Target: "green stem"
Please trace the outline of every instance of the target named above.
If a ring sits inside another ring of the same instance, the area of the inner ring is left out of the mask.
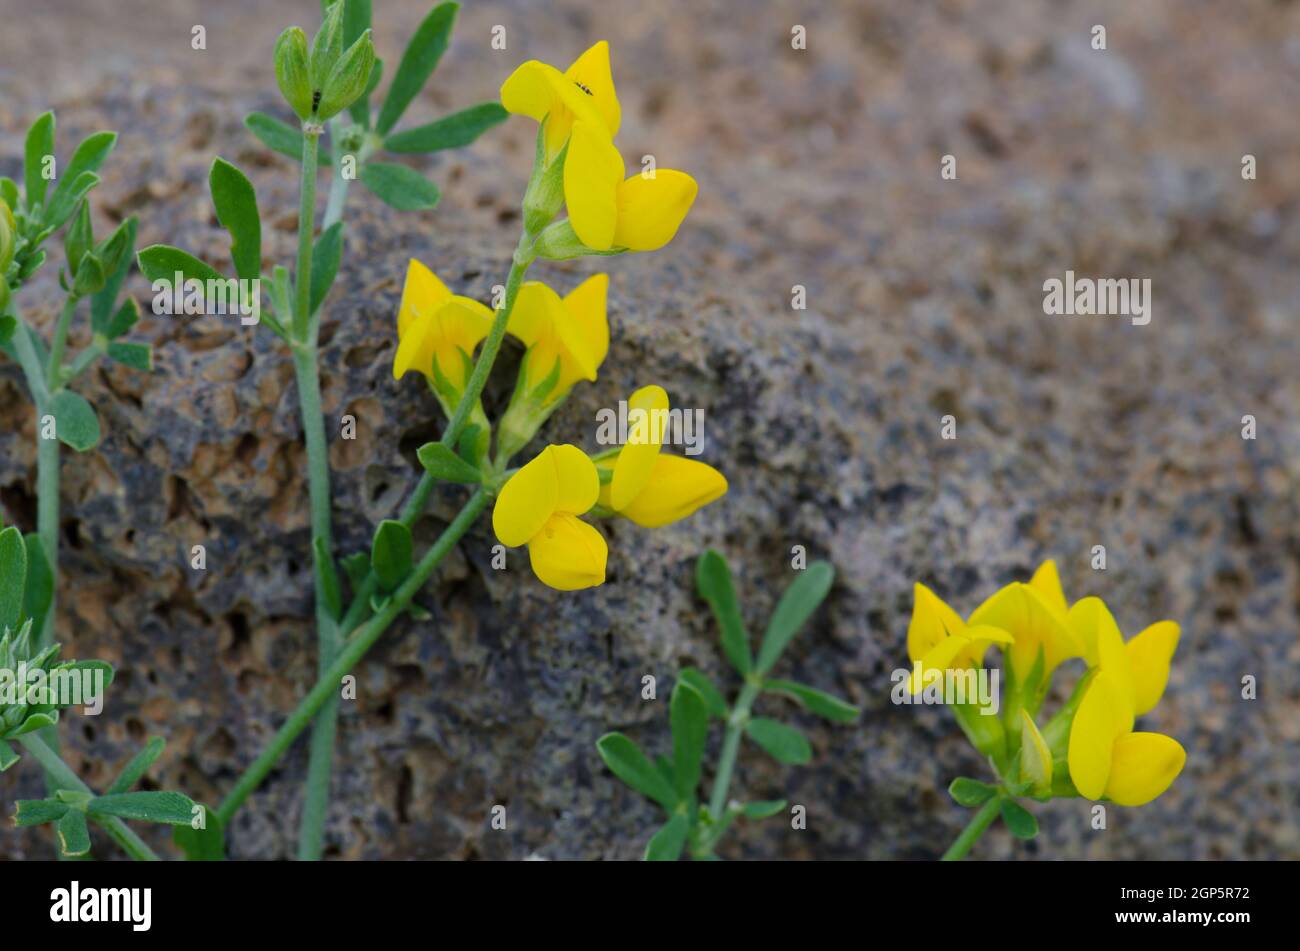
[[[294,316],[295,337],[300,342],[307,342],[310,317],[311,263],[314,234],[317,163],[319,133],[304,130],[301,169],[297,267],[295,276],[296,284],[296,302]]]
[[[69,295],[66,299],[52,340],[46,377],[50,391],[55,392],[61,387],[62,373],[62,362],[71,323],[79,298]]]
[[[941,858],[942,861],[955,861],[964,858],[976,842],[998,816],[1003,798],[999,795],[995,795],[984,804],[975,814],[966,827]]]
[[[479,488],[422,558],[385,606],[347,641],[327,672],[318,678],[313,688],[298,705],[265,749],[245,771],[216,813],[225,826],[246,799],[260,784],[292,743],[310,723],[313,717],[338,690],[343,677],[352,670],[426,582],[431,574],[483,511],[488,501],[487,490]]]
[[[41,764],[47,775],[56,778],[59,788],[73,790],[95,795],[94,790],[84,783],[63,760],[60,755],[43,740],[37,732],[20,736],[18,740]],[[93,820],[101,825],[118,844],[134,859],[145,861],[159,861],[158,857],[143,840],[117,817],[97,817]]]
[[[746,681],[728,719],[709,803],[710,814],[715,822],[721,822],[726,810],[730,785],[738,753],[742,733],[749,720],[752,707],[761,690],[758,684]],[[704,844],[700,852],[700,858],[711,854],[719,836],[713,836]],[[718,832],[725,831],[725,826],[721,826]]]

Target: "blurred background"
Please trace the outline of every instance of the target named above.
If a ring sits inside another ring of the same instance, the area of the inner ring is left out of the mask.
[[[521,553],[493,572],[487,522],[471,533],[420,598],[433,619],[395,624],[358,670],[358,701],[344,704],[326,854],[344,858],[637,858],[661,817],[606,771],[593,746],[604,731],[621,729],[653,753],[669,749],[666,697],[680,667],[699,665],[732,694],[713,622],[693,591],[694,558],[714,546],[731,559],[751,630],[762,630],[799,544],[839,570],[830,595],[779,670],[863,706],[859,724],[829,726],[774,699],[759,709],[805,728],[815,751],[810,766],[783,768],[746,746],[732,794],[805,805],[806,831],[778,818],[737,827],[721,850],[725,858],[937,858],[968,818],[944,792],[951,778],[985,770],[945,709],[892,706],[890,672],[903,665],[913,582],[921,579],[966,614],[995,589],[1054,557],[1069,597],[1103,596],[1127,636],[1164,617],[1183,630],[1165,699],[1139,726],[1177,737],[1189,758],[1171,791],[1143,809],[1111,808],[1107,831],[1093,831],[1084,800],[1036,807],[1043,834],[1024,845],[996,826],[973,854],[1001,858],[1300,858],[1300,577],[1298,397],[1300,5],[1288,2],[717,1],[471,2],[463,8],[448,54],[402,124],[417,124],[491,97],[518,63],[536,57],[564,68],[596,39],[609,39],[624,122],[618,143],[631,169],[646,155],[698,178],[701,196],[674,244],[658,253],[533,268],[563,293],[595,269],[610,271],[612,348],[596,384],[577,388],[542,438],[594,446],[595,413],[651,381],[705,416],[705,455],[732,483],[726,499],[665,530],[610,523],[609,583],[594,591],[561,595],[535,581]],[[104,365],[80,384],[106,424],[103,444],[64,463],[64,573],[57,630],[70,655],[106,658],[119,669],[102,716],[64,721],[68,758],[91,785],[104,784],[150,734],[169,740],[150,780],[215,805],[315,679],[304,457],[288,355],[273,335],[214,318],[182,322],[148,316],[135,331],[156,349],[152,376]],[[268,263],[293,259],[297,165],[264,149],[240,124],[254,108],[289,118],[275,86],[270,51],[284,26],[319,24],[315,0],[0,2],[0,174],[17,176],[26,126],[45,108],[57,110],[59,154],[100,127],[122,133],[93,198],[98,230],[137,213],[142,245],[166,240],[223,266],[228,250],[207,195],[207,169],[217,153],[246,169],[257,187]],[[359,419],[358,440],[331,445],[340,548],[366,548],[374,522],[395,512],[418,472],[413,450],[442,431],[437,404],[419,382],[391,380],[396,308],[408,257],[419,257],[459,291],[485,301],[507,271],[536,132],[532,121],[512,118],[467,149],[412,162],[444,190],[436,211],[397,214],[359,187],[350,197],[349,255],[325,309],[325,412]],[[228,835],[233,857],[282,859],[293,853],[307,749],[301,741],[239,815]],[[0,364],[0,502],[6,522],[34,522],[32,415],[15,365]],[[1042,283],[1071,269],[1081,276],[1151,279],[1152,321],[1044,316]],[[431,4],[425,0],[374,0],[377,50],[391,66]],[[55,319],[54,261],[18,300],[42,328]],[[40,773],[27,762],[0,777],[0,801],[39,795]],[[465,493],[451,486],[436,493],[416,539],[432,539]],[[46,832],[4,832],[0,855],[50,857]],[[487,404],[503,407],[518,351],[508,350]],[[191,572],[186,552],[207,545],[209,570]],[[658,678],[660,703],[639,699],[644,675]],[[489,827],[495,804],[507,806],[508,830]],[[1090,568],[1093,545],[1106,546],[1106,571]],[[956,417],[957,439],[940,439],[943,416]],[[1242,180],[1243,155],[1256,156],[1257,179]],[[193,26],[205,26],[207,50],[190,48]],[[1240,698],[1246,675],[1258,680],[1258,700]],[[791,49],[793,26],[806,27],[807,49]],[[507,50],[490,48],[495,25],[506,27]],[[940,177],[943,155],[956,159],[957,180]],[[807,309],[791,309],[793,286],[806,288]],[[1106,50],[1089,46],[1096,24],[1106,27]],[[1242,440],[1244,415],[1256,418],[1257,439]]]

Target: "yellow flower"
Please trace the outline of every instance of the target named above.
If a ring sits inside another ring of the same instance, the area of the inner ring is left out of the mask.
[[[1018,683],[1023,684],[1030,675],[1041,651],[1044,663],[1040,684],[1045,686],[1052,673],[1063,660],[1081,655],[1081,648],[1068,623],[1068,607],[1054,561],[1048,559],[1037,569],[1030,582],[1009,584],[990,597],[971,614],[970,623],[1000,628],[1012,635],[1014,642],[1005,648],[1010,671]]]
[[[399,342],[393,365],[394,379],[400,379],[412,368],[424,374],[436,390],[445,383],[457,396],[463,391],[473,366],[472,354],[477,345],[487,336],[492,322],[493,312],[480,302],[454,294],[424,265],[413,259],[409,262],[398,318]]]
[[[1133,732],[1135,717],[1153,709],[1167,685],[1170,664],[1179,636],[1178,624],[1168,621],[1157,622],[1126,643],[1112,615],[1098,598],[1084,598],[1070,609],[1069,618],[1082,643],[1083,655],[1093,672],[1074,718],[1069,735],[1068,763],[1071,780],[1081,795],[1090,799],[1107,798],[1120,805],[1138,806],[1154,800],[1170,786],[1185,764],[1186,752],[1175,739],[1158,733]]]
[[[523,389],[531,391],[555,374],[557,378],[540,401],[546,406],[563,398],[578,380],[596,381],[599,367],[606,357],[609,346],[607,303],[608,275],[602,273],[591,276],[563,298],[544,283],[529,281],[520,288],[506,329],[528,348],[523,361],[521,383]]]
[[[599,532],[577,517],[595,506],[599,492],[599,477],[593,463],[580,449],[571,445],[551,445],[520,469],[507,481],[497,498],[493,513],[493,528],[498,539],[509,548],[528,544],[531,565],[536,575],[544,583],[559,590],[577,590],[604,583],[608,547]]]
[[[908,689],[914,694],[923,690],[930,671],[960,670],[982,666],[985,653],[992,644],[1011,645],[1014,639],[1006,630],[986,624],[969,624],[926,586],[918,582],[914,586],[914,606],[907,633],[908,655],[914,666]]]
[[[540,123],[545,121],[545,159],[548,163],[564,148],[576,123],[585,121],[611,141],[616,136],[621,122],[621,110],[613,83],[608,42],[599,41],[587,50],[563,73],[554,67],[536,60],[525,62],[514,71],[501,88],[501,102],[509,113],[528,115]]]
[[[636,390],[628,400],[628,439],[617,452],[601,458],[598,463],[608,478],[600,487],[600,505],[644,527],[660,527],[686,517],[725,494],[728,487],[727,479],[714,468],[696,460],[660,453],[669,417],[669,399],[662,387],[652,385]]]

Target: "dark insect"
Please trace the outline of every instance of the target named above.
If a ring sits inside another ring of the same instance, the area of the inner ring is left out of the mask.
[[[313,93],[312,108],[312,112],[315,113],[319,106],[322,96],[322,90],[315,90]]]
[[[586,86],[580,82],[574,81],[576,86],[585,93],[590,96],[594,95],[591,90]]]

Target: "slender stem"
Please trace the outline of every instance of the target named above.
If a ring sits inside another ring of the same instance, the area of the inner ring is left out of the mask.
[[[62,362],[71,323],[79,298],[70,294],[66,299],[52,340],[46,377],[51,392],[57,391],[61,387],[62,373]]]
[[[310,315],[311,265],[314,234],[317,163],[319,132],[310,132],[304,129],[301,169],[297,267],[295,276],[296,284],[296,300],[294,316],[295,338],[301,342],[307,341]]]
[[[40,763],[48,776],[55,776],[60,788],[78,791],[95,795],[94,790],[84,783],[52,748],[36,733],[21,735],[18,740]],[[95,816],[94,821],[100,824],[119,845],[134,859],[145,861],[159,861],[158,857],[143,840],[118,818]]]
[[[330,697],[336,695],[340,682],[358,663],[407,604],[486,507],[489,493],[480,487],[422,558],[383,609],[366,623],[344,646],[327,672],[319,678],[310,692],[298,705],[264,750],[242,775],[217,812],[223,824],[227,824],[249,795],[257,788],[287,749],[308,725]]]
[[[1003,798],[999,795],[995,795],[984,804],[975,814],[962,832],[940,859],[944,861],[955,861],[964,858],[976,842],[998,816]]]
[[[738,697],[728,721],[710,798],[709,809],[714,821],[719,821],[724,814],[731,780],[738,752],[742,732],[749,720],[752,706],[760,691],[759,685],[747,682]]]

